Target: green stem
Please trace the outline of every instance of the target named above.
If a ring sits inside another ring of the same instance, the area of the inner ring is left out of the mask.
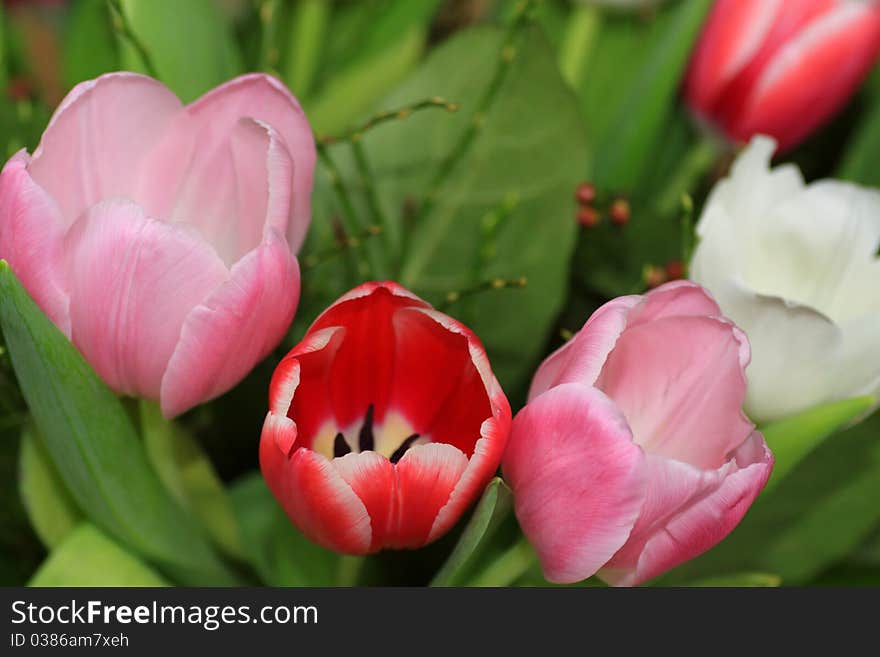
[[[279,58],[279,49],[277,44],[278,24],[278,17],[281,7],[281,0],[262,0],[259,9],[259,15],[261,26],[261,37],[259,69],[265,71],[274,73],[277,69]]]
[[[438,309],[442,311],[465,298],[484,292],[505,289],[524,289],[528,283],[526,276],[513,279],[495,278],[481,282],[469,288],[462,290],[455,290],[447,292],[442,303],[438,305]]]
[[[406,120],[416,112],[426,109],[435,108],[441,108],[451,113],[458,111],[459,105],[440,97],[432,97],[415,102],[393,110],[384,110],[375,114],[362,124],[339,136],[324,136],[317,138],[324,146],[344,141],[356,141],[361,139],[364,133],[386,122],[401,120]]]
[[[377,225],[370,225],[360,233],[354,236],[349,237],[318,253],[306,256],[303,260],[303,267],[305,271],[316,267],[343,253],[360,247],[363,241],[382,234],[382,228]]]
[[[383,266],[383,271],[376,273],[379,278],[388,278],[392,273],[388,271],[390,260],[391,266],[396,272],[398,259],[391,238],[391,225],[381,206],[381,202],[378,195],[372,170],[369,164],[361,139],[356,139],[350,142],[356,165],[358,169],[370,212],[375,223],[381,227],[383,254],[375,259]],[[380,247],[371,241],[367,246],[368,249]]]
[[[598,7],[587,5],[575,5],[569,16],[559,55],[559,67],[564,79],[572,86],[578,86],[582,80],[593,52],[593,48],[602,23],[602,13]]]
[[[111,14],[113,27],[120,36],[128,41],[132,47],[136,50],[141,60],[148,75],[156,79],[160,79],[157,69],[147,48],[140,38],[136,35],[129,22],[122,5],[121,0],[106,0]]]
[[[673,173],[663,193],[657,203],[657,211],[662,217],[673,213],[680,205],[683,194],[690,193],[693,189],[714,165],[720,152],[718,143],[710,138],[700,138],[689,150]]]
[[[311,88],[324,41],[331,3],[326,0],[299,0],[292,14],[290,34],[291,39],[287,61],[286,70],[289,86],[301,98],[306,97]]]
[[[344,555],[340,557],[337,573],[337,584],[341,587],[349,587],[356,586],[364,567],[366,561],[366,557],[360,556],[352,556]]]
[[[536,555],[533,549],[524,536],[520,536],[516,542],[498,557],[478,576],[470,582],[469,586],[480,587],[503,587],[512,585],[530,569],[535,562]]]

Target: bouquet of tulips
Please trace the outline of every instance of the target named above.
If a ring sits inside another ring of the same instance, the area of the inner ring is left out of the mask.
[[[880,395],[880,73],[880,3],[875,0],[456,1],[204,0],[4,2],[0,46],[0,144],[7,159],[0,178],[0,419],[3,503],[0,573],[5,584],[58,585],[639,585],[880,584],[880,415],[871,417]]]

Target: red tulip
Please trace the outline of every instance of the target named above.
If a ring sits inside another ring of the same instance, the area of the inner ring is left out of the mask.
[[[692,57],[685,87],[686,100],[699,116],[720,129],[733,141],[745,143],[756,134],[770,135],[778,141],[780,150],[786,150],[797,144],[838,111],[847,101],[880,55],[880,2],[872,0],[719,0],[715,4]]]
[[[366,554],[385,548],[413,548],[423,546],[445,533],[479,494],[499,467],[511,424],[510,405],[492,372],[482,344],[470,330],[393,282],[362,284],[339,299],[316,320],[300,343],[278,364],[270,388],[270,409],[265,421],[260,446],[260,463],[268,485],[296,526],[309,538],[331,549],[348,554]]]

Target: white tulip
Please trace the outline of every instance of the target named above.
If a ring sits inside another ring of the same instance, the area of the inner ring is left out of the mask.
[[[769,168],[776,143],[765,137],[758,137],[739,155],[728,178],[718,183],[709,198],[697,227],[699,242],[691,262],[690,277],[712,291],[723,311],[747,333],[752,347],[752,360],[747,370],[748,384],[746,410],[755,422],[773,421],[825,402],[880,393],[880,191],[834,180],[823,180],[806,186],[799,170],[792,164]]]

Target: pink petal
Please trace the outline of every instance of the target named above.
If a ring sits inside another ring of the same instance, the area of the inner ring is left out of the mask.
[[[726,320],[709,317],[666,317],[629,328],[620,336],[595,385],[615,401],[628,422],[635,440],[649,452],[684,461],[698,468],[717,468],[725,461],[726,455],[739,445],[754,427],[741,411],[746,389],[743,358],[745,337]]]
[[[628,319],[628,326],[634,326],[666,317],[687,316],[721,316],[721,310],[709,291],[697,284],[687,280],[676,280],[660,286],[650,291],[644,296],[644,300],[630,315]]]
[[[564,384],[553,388],[531,401],[514,419],[511,438],[503,463],[504,474],[513,489],[516,514],[522,529],[537,552],[545,575],[551,582],[565,583],[580,581],[592,575],[624,545],[639,514],[645,491],[644,454],[633,442],[627,422],[611,400],[595,388],[577,384]]]
[[[140,207],[121,198],[96,204],[72,227],[65,240],[70,301],[71,339],[102,378],[119,393],[155,399],[159,397],[161,381],[187,315],[228,277],[228,272],[211,247],[197,235],[181,227],[148,219]]]
[[[635,585],[663,573],[671,568],[704,552],[726,537],[739,522],[767,481],[772,469],[773,458],[760,433],[755,431],[732,455],[726,463],[716,470],[700,470],[685,463],[650,454],[646,462],[649,482],[644,507],[626,544],[599,573],[602,579],[613,585]]]
[[[263,244],[232,267],[229,279],[189,313],[180,331],[180,337],[161,382],[161,406],[166,417],[172,417],[204,401],[228,391],[280,342],[291,322],[299,299],[300,283],[298,263],[292,255],[283,237],[270,229]]]
[[[187,107],[187,113],[193,119],[190,126],[182,125],[174,131],[182,141],[187,130],[194,130],[192,138],[198,160],[211,161],[218,149],[226,148],[228,136],[242,118],[251,118],[272,127],[281,137],[293,161],[293,172],[289,218],[284,233],[294,253],[300,248],[310,221],[310,203],[316,154],[312,132],[301,106],[280,81],[263,74],[248,74],[234,79],[214,89]]]
[[[141,164],[173,119],[182,112],[182,105],[176,96],[162,84],[151,78],[131,73],[111,73],[76,86],[62,102],[54,114],[28,167],[32,178],[55,199],[68,226],[90,206],[104,199],[119,197],[135,198],[135,188]]]
[[[779,143],[780,151],[793,146],[840,109],[871,69],[880,52],[880,4],[869,2],[843,2],[834,4],[834,9],[817,17],[774,53],[752,85],[745,105],[730,128],[736,138],[744,140],[756,133],[773,135]]]
[[[533,379],[529,393],[529,401],[556,385],[577,382],[590,386],[596,380],[609,353],[613,348],[619,336],[626,326],[630,311],[642,302],[642,297],[636,295],[615,298],[595,311],[581,330],[564,345],[542,362]]]
[[[371,539],[370,516],[364,504],[330,461],[321,455],[306,449],[296,449],[290,457],[279,449],[275,441],[269,436],[264,434],[260,443],[260,465],[268,486],[294,524],[310,539],[332,550],[349,554],[364,554],[369,551]]]
[[[186,223],[197,227],[230,266],[259,245],[267,229],[274,228],[282,235],[286,234],[291,208],[294,165],[284,141],[271,126],[244,117],[228,127],[227,131],[211,135],[211,141],[198,131],[198,120],[183,113],[163,141],[150,156],[143,170],[138,193],[148,213],[172,222]]]
[[[451,445],[439,443],[429,443],[415,446],[408,450],[396,465],[399,489],[398,494],[398,527],[388,547],[420,547],[428,541],[439,513],[449,500],[453,490],[468,466],[468,459],[460,450]]]
[[[28,292],[47,315],[65,334],[70,335],[70,323],[68,313],[68,296],[63,287],[63,269],[62,240],[67,227],[57,205],[49,195],[32,180],[26,168],[29,160],[27,153],[23,149],[10,159],[0,174],[0,259],[5,259]]]

